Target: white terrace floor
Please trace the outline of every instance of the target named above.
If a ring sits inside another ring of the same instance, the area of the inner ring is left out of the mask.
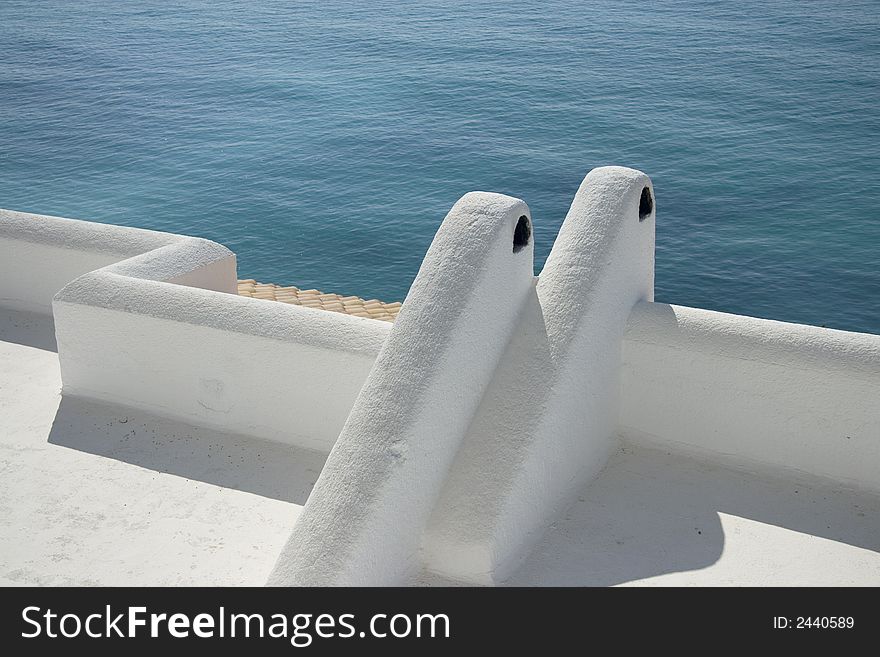
[[[121,409],[60,398],[60,376],[50,328],[29,316],[0,312],[0,584],[44,584],[263,584],[320,470],[325,456],[284,446],[197,429]],[[768,585],[773,584],[880,585],[880,498],[815,482],[807,484],[770,475],[757,476],[652,450],[625,447],[550,528],[509,585]],[[420,583],[445,584],[444,580],[428,575]]]
[[[0,559],[0,583],[8,585],[263,585],[322,467],[325,456],[272,443],[221,435],[120,409],[60,398],[60,372],[50,329],[27,317],[0,310]]]

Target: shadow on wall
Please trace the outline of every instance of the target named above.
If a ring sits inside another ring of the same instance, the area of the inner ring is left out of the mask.
[[[547,327],[537,292],[534,287],[525,299],[521,311],[521,319],[506,348],[493,378],[486,389],[465,437],[457,453],[428,527],[426,546],[430,562],[439,563],[445,572],[458,572],[461,568],[460,545],[466,543],[488,546],[494,538],[495,523],[502,514],[506,499],[497,492],[511,490],[515,485],[520,460],[530,447],[531,438],[538,432],[543,415],[535,410],[546,402],[542,394],[553,387],[553,368],[547,366],[554,358],[547,333]],[[481,566],[490,570],[494,564],[487,562]],[[464,530],[470,533],[463,542],[461,535]],[[483,553],[490,553],[492,548],[487,546]],[[488,526],[491,531],[487,534],[482,533]]]
[[[7,342],[31,347],[47,351],[57,352],[53,317],[36,313],[21,311],[14,311],[3,309],[0,312],[0,342]]]
[[[305,503],[326,459],[325,455],[287,445],[190,426],[142,412],[71,397],[63,397],[48,438],[49,443],[129,463],[152,470],[301,505]]]
[[[757,476],[649,449],[627,447],[615,456],[597,479],[584,489],[507,585],[609,586],[672,573],[697,570],[716,564],[725,549],[725,537],[719,513],[880,552],[880,528],[872,519],[880,510],[880,499],[816,482],[806,485],[791,480]],[[798,554],[790,554],[787,561],[797,564]],[[755,544],[755,554],[759,554],[763,546]]]

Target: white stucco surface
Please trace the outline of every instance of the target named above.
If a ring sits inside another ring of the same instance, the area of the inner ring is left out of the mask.
[[[452,462],[515,327],[525,299],[534,290],[532,233],[529,209],[521,200],[497,194],[477,192],[464,195],[448,213],[430,248],[400,312],[353,407],[311,497],[270,579],[270,584],[341,585],[388,585],[401,583],[421,566],[419,550],[427,522]],[[517,244],[517,227],[525,228],[523,243]]]
[[[650,180],[644,173],[621,167],[601,167],[589,172],[578,190],[535,289],[519,315],[517,329],[485,394],[437,504],[424,541],[425,561],[436,573],[485,585],[504,580],[530,549],[548,521],[577,488],[602,468],[615,443],[618,414],[620,344],[627,319],[635,302],[653,299],[654,207]],[[650,193],[650,210],[640,217],[640,199]]]
[[[151,231],[6,210],[0,210],[0,282],[0,307],[50,315],[53,296],[64,286],[78,276],[140,254],[188,239],[182,236]],[[35,275],[38,266],[40,274]]]
[[[639,303],[630,316],[624,342],[621,389],[620,431],[630,442],[652,445],[751,468],[775,468],[819,476],[843,484],[880,493],[880,336],[846,332],[656,303]]]
[[[64,332],[59,332],[65,393],[131,406],[193,424],[328,452],[339,434],[387,332],[387,323],[283,304],[205,292],[203,304],[191,304],[192,289],[141,280],[130,286],[120,281],[118,299],[130,308],[110,307],[56,300],[56,317],[64,321]]]
[[[50,350],[51,330],[44,319],[0,309],[0,585],[263,585],[323,464],[324,455],[273,443],[192,427],[133,410],[65,397],[62,402],[57,354]]]
[[[390,328],[387,323],[237,296],[236,256],[226,247],[204,239],[82,221],[1,210],[0,221],[0,307],[54,317],[65,394],[122,405],[194,425],[281,442],[325,452],[331,448]]]
[[[533,276],[530,211],[520,199],[482,192],[465,195],[444,219],[395,324],[235,295],[236,256],[220,244],[196,238],[6,211],[0,216],[0,584],[164,584],[389,585],[404,583],[614,585],[793,584],[880,585],[880,337],[653,303],[654,195],[649,177],[631,169],[604,166],[585,177],[540,277]]]
[[[524,564],[505,583],[511,585],[605,586],[610,585],[681,586],[880,586],[880,497],[806,477],[796,478],[769,473],[756,474],[657,450],[626,445],[618,451],[598,477],[582,488],[567,509],[560,513]]]

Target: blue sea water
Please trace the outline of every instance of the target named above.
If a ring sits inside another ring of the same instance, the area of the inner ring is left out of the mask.
[[[238,253],[241,277],[389,300],[402,299],[444,214],[462,194],[475,189],[509,193],[528,201],[535,221],[536,267],[540,270],[579,182],[595,165],[620,164],[642,169],[654,179],[658,207],[656,297],[662,301],[859,331],[880,332],[880,5],[874,0],[582,2],[576,0],[294,1],[187,0],[177,3],[40,0],[0,1],[0,207],[199,235],[222,242]]]

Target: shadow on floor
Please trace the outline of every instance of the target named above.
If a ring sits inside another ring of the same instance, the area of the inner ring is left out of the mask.
[[[282,444],[194,427],[132,409],[65,396],[61,402],[48,438],[50,443],[132,464],[143,468],[301,505],[305,503],[323,466],[326,455]]]
[[[0,342],[8,342],[36,348],[41,350],[57,352],[57,347],[54,330],[54,322],[52,316],[29,312],[0,309]]]
[[[740,572],[754,578],[757,571],[771,569],[770,560],[777,560],[782,568],[798,569],[808,582],[813,576],[803,570],[812,568],[823,547],[815,547],[815,536],[880,553],[880,525],[875,521],[880,513],[880,498],[867,493],[844,490],[816,480],[806,484],[787,479],[758,476],[649,449],[629,448],[615,457],[551,528],[508,585],[608,586],[670,573],[701,570],[718,562],[731,541],[755,563],[753,572]],[[768,531],[749,523],[735,527],[744,534],[725,538],[720,513],[774,527]],[[784,552],[787,544],[812,554]],[[799,533],[779,535],[778,527]],[[761,543],[762,536],[772,543]],[[777,544],[782,536],[786,542]]]

